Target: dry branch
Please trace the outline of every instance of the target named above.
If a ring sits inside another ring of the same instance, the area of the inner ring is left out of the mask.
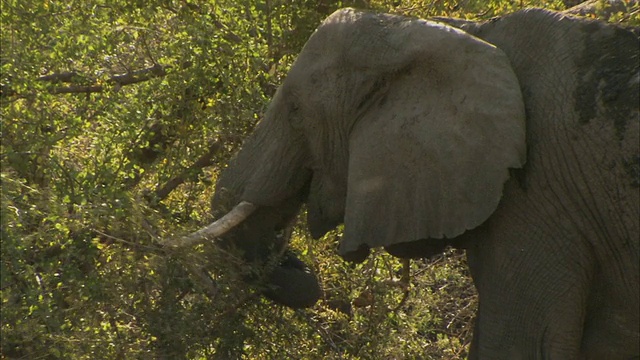
[[[214,156],[222,147],[222,143],[218,141],[214,141],[209,147],[207,152],[203,155],[194,163],[180,174],[172,178],[162,186],[155,189],[155,201],[160,201],[164,199],[176,188],[187,180],[191,176],[200,172],[205,167],[213,165],[213,160]]]
[[[120,87],[146,81],[152,78],[161,77],[166,75],[166,70],[171,67],[166,67],[156,64],[154,66],[144,69],[134,71],[119,75],[115,75],[110,78],[108,82],[110,85],[114,85],[119,88]],[[105,91],[105,86],[101,85],[92,85],[88,86],[74,85],[69,86],[54,88],[49,91],[54,94],[69,93],[93,93]],[[69,76],[65,72],[56,77],[54,73],[48,77],[61,81]],[[47,80],[42,77],[37,80]],[[70,77],[73,79],[74,75]]]
[[[72,84],[77,81],[84,81],[91,78],[74,71],[68,72],[56,73],[42,76],[37,79],[38,81],[49,82],[54,84],[63,83],[67,83],[72,85],[49,88],[49,92],[53,94],[78,93],[99,93],[106,90],[108,86],[97,84],[94,79],[91,84]],[[128,85],[143,82],[154,78],[166,76],[167,71],[172,66],[163,66],[156,64],[151,67],[111,76],[105,84],[118,88]],[[0,97],[5,97],[19,95],[6,84],[2,84],[0,93]]]

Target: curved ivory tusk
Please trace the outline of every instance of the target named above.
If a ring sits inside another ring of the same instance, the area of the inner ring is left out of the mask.
[[[165,241],[164,245],[176,247],[181,247],[193,245],[204,241],[213,239],[221,236],[239,224],[243,221],[256,210],[257,206],[249,202],[242,201],[224,216],[205,227],[181,238],[169,240]]]

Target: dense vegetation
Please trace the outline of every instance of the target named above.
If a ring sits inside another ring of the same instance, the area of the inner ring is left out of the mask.
[[[70,0],[60,1],[2,0],[1,85],[2,146],[0,151],[2,195],[1,218],[1,351],[3,359],[207,359],[258,358],[281,359],[385,359],[416,358],[424,352],[432,358],[464,358],[470,339],[476,296],[460,252],[453,250],[435,259],[403,263],[380,252],[359,266],[344,263],[334,252],[338,231],[317,242],[309,238],[303,225],[295,228],[292,247],[320,274],[326,298],[312,309],[295,311],[273,305],[239,282],[238,263],[215,248],[201,247],[194,253],[170,253],[158,248],[156,239],[184,234],[211,220],[208,214],[208,203],[217,174],[255,125],[301,47],[319,22],[338,7],[351,6],[422,17],[443,16],[483,19],[529,6],[562,9],[567,5],[557,0],[352,0],[263,1],[197,0],[126,1],[122,0]],[[610,21],[631,21],[632,11],[615,14]]]

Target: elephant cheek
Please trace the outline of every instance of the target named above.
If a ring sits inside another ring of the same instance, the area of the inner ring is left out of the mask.
[[[289,267],[277,266],[268,279],[269,289],[263,293],[266,297],[278,303],[291,308],[306,308],[311,307],[321,298],[322,294],[319,284],[315,275],[309,268],[301,269]]]

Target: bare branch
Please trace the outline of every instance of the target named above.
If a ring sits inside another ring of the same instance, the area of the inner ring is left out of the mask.
[[[50,93],[54,94],[75,93],[98,93],[104,91],[104,87],[99,85],[93,86],[72,86],[56,88],[50,90]]]
[[[110,240],[131,246],[132,247],[156,253],[162,253],[162,249],[155,246],[150,246],[137,243],[125,240],[105,233],[94,228],[91,228],[92,231],[101,236]]]
[[[57,82],[61,82],[70,83],[74,81],[74,78],[81,78],[82,76],[76,72],[72,71],[70,72],[56,73],[42,76],[37,79],[39,81]]]
[[[118,85],[123,86],[127,85],[141,82],[146,81],[152,78],[165,76],[167,69],[171,68],[170,66],[164,67],[156,63],[154,66],[148,68],[135,71],[120,75],[116,75],[111,78],[111,80]]]
[[[203,155],[194,163],[180,174],[172,178],[161,187],[156,188],[155,193],[155,201],[160,201],[166,198],[173,190],[186,181],[189,177],[198,172],[205,167],[213,165],[213,157],[222,147],[222,142],[216,141],[209,146],[208,152]]]
[[[102,85],[96,85],[94,80],[94,84],[72,84],[75,81],[90,79],[90,77],[72,71],[68,72],[57,73],[41,76],[36,80],[41,81],[54,83],[68,83],[73,85],[52,88],[48,91],[53,94],[78,93],[99,93],[105,91],[106,86]],[[158,77],[162,77],[166,75],[167,71],[172,66],[163,66],[156,64],[151,67],[122,74],[112,76],[108,79],[107,83],[118,88],[124,86],[142,82]],[[18,94],[6,84],[2,84],[2,89],[0,92],[0,97],[6,97],[21,94]]]

